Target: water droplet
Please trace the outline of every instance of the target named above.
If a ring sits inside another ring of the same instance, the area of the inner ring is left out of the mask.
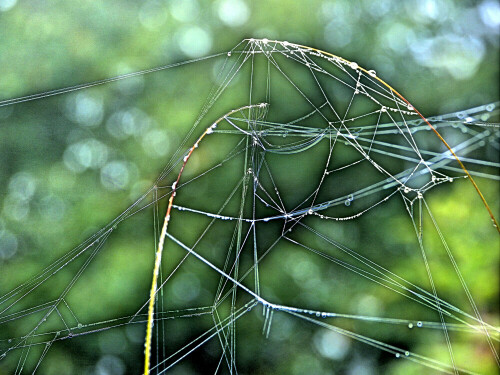
[[[346,199],[344,203],[346,207],[347,206],[350,206],[351,202],[352,201],[347,200]]]
[[[494,104],[489,104],[486,106],[486,110],[489,112],[493,111],[493,110],[495,106]]]
[[[407,110],[413,111],[414,109],[414,107],[410,104],[408,104],[407,108],[409,109]]]
[[[352,69],[357,70],[359,66],[358,65],[356,62],[352,62],[349,64]]]
[[[401,354],[397,353],[395,354],[396,358],[399,358],[401,356],[399,355]]]
[[[229,58],[231,56],[231,52],[228,52],[227,55]]]
[[[406,187],[404,189],[404,193],[409,193],[410,192],[410,188]]]
[[[409,329],[412,329],[413,327],[413,323],[409,323],[408,326]]]
[[[309,209],[308,211],[308,215],[309,213],[310,215],[313,214],[313,210],[311,209]]]
[[[383,112],[387,112],[387,108],[384,106],[383,106],[380,111]]]
[[[348,200],[352,202],[354,199],[354,198],[353,194],[349,194],[347,198]]]
[[[78,324],[77,326],[79,329],[83,328],[83,324],[79,323]]]
[[[318,311],[316,314],[317,317],[320,317],[321,315],[320,311],[319,313]]]
[[[409,351],[405,351],[405,356],[407,356],[407,358],[410,354],[410,352]]]
[[[423,325],[424,324],[420,321],[418,321],[417,324],[418,327],[422,327]]]
[[[324,312],[321,314],[322,318],[326,318],[327,317],[327,313]]]
[[[370,76],[375,77],[376,77],[376,71],[374,70],[369,70],[368,73]]]

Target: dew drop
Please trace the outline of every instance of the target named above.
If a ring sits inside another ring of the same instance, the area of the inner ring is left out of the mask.
[[[396,358],[399,358],[401,356],[399,355],[401,354],[397,353],[395,354]]]
[[[83,328],[83,324],[79,323],[78,324],[77,326],[79,329]]]
[[[409,323],[408,326],[409,329],[412,329],[413,327],[413,323]]]
[[[423,325],[424,324],[420,321],[418,321],[417,324],[418,327],[422,327]]]
[[[311,209],[309,209],[308,211],[308,215],[309,213],[310,215],[313,214],[313,210]]]
[[[229,58],[231,56],[231,52],[228,52],[227,55]]]
[[[319,313],[318,311],[316,314],[317,317],[320,317],[321,315],[320,311]]]
[[[356,62],[352,62],[349,64],[352,69],[357,70],[359,66],[358,65]]]
[[[321,314],[322,318],[326,318],[327,317],[327,313],[324,312]]]
[[[376,77],[376,71],[374,70],[369,70],[368,73],[370,76],[375,77]]]
[[[407,110],[413,111],[414,109],[414,107],[410,104],[408,104],[407,108],[409,109]]]
[[[347,206],[350,206],[351,202],[352,201],[347,200],[346,199],[344,203],[346,207]]]
[[[347,198],[348,200],[352,202],[354,199],[354,198],[353,194],[349,194]]]
[[[405,356],[407,356],[407,358],[410,354],[410,352],[409,351],[405,351]]]
[[[489,104],[486,106],[486,110],[489,112],[493,111],[493,110],[495,106],[494,104]]]

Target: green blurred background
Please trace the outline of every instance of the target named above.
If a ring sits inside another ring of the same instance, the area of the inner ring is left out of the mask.
[[[495,0],[473,1],[428,0],[309,1],[305,2],[224,0],[211,2],[195,0],[161,1],[44,1],[0,0],[0,100],[66,87],[229,50],[246,37],[284,40],[325,50],[374,70],[427,116],[451,112],[499,100],[498,77],[500,6]],[[99,87],[0,108],[0,295],[7,292],[86,239],[130,206],[153,182],[191,128],[213,83],[218,62],[208,61],[136,77]],[[241,328],[246,346],[239,349],[240,373],[319,374],[416,374],[428,371],[407,361],[395,361],[374,349],[339,336],[333,336],[286,315],[276,314],[269,341],[261,333],[262,322],[255,317],[256,325]],[[85,285],[67,299],[83,324],[134,313],[146,300],[153,266],[152,215],[150,211],[123,224],[109,240],[99,262],[86,271]],[[498,237],[469,182],[462,181],[432,192],[428,198],[479,307],[492,323],[498,327]],[[276,298],[312,308],[333,304],[339,310],[359,314],[437,320],[429,311],[403,310],[405,302],[368,284],[341,278],[319,260],[304,259],[300,251],[290,251],[285,258],[271,258],[267,268],[286,270],[268,279]],[[54,344],[39,370],[43,374],[116,374],[141,372],[144,326],[139,324]],[[355,249],[365,249],[375,242],[381,244],[363,254],[382,261],[390,255],[390,270],[416,280],[423,276],[420,255],[414,252],[414,236],[401,206],[395,203],[373,216],[332,229],[332,233]],[[410,336],[408,330],[384,325],[345,325],[350,328],[396,345],[411,343],[414,350],[447,361],[447,351],[442,338]],[[181,307],[203,296],[211,282],[208,270],[193,261],[165,292]],[[459,362],[471,362],[478,371],[495,374],[497,368],[488,352],[473,340],[456,338]],[[446,260],[436,257],[433,270],[436,281],[452,295],[462,290]],[[209,346],[205,354],[198,354],[172,370],[176,374],[200,373],[215,349]],[[77,270],[68,266],[53,283],[48,283],[39,298],[59,294],[58,283],[65,286]],[[178,344],[197,331],[182,320],[171,326],[171,341]],[[498,183],[477,179],[494,210],[498,213]],[[2,330],[2,338],[20,335],[23,329],[12,324]],[[17,362],[0,361],[0,374],[11,374]],[[184,236],[195,238],[201,233],[194,220]],[[228,110],[240,105],[226,98],[219,106]],[[387,223],[373,232],[373,219]],[[287,297],[289,284],[301,292]],[[496,154],[476,155],[495,161]],[[214,188],[201,187],[208,195]],[[315,277],[320,271],[326,278]]]

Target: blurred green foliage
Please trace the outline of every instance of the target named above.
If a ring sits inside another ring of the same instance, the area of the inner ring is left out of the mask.
[[[163,1],[44,1],[0,0],[0,100],[66,87],[229,50],[246,37],[264,37],[313,46],[359,63],[377,74],[408,98],[425,115],[446,113],[498,100],[499,6],[494,0],[456,2],[451,0],[399,1],[393,0],[319,1],[295,2],[279,0]],[[192,126],[214,82],[219,62],[208,60],[84,90],[0,108],[0,295],[9,291],[82,242],[129,207],[154,181]],[[260,310],[237,328],[246,336],[236,349],[242,373],[275,374],[421,374],[422,368],[408,361],[399,361],[372,348],[336,334],[329,334],[289,315],[276,313],[268,341],[262,335]],[[285,246],[270,254],[261,271],[263,295],[276,302],[367,315],[437,320],[434,312],[407,305],[398,296],[367,281],[339,272],[327,263],[307,257],[299,247]],[[66,300],[83,324],[135,313],[147,299],[153,261],[153,215],[149,210],[123,223],[106,243],[107,249],[89,266],[79,283],[86,285]],[[481,312],[490,320],[498,319],[498,237],[470,184],[466,180],[434,189],[427,199]],[[415,240],[415,234],[401,203],[390,202],[384,210],[366,214],[355,222],[325,224],[311,217],[311,223],[378,263],[428,289],[427,278]],[[39,371],[45,374],[75,373],[98,374],[139,373],[142,366],[144,325],[134,324],[53,345]],[[417,337],[406,327],[338,320],[341,327],[390,343],[412,343],[412,350],[446,362],[448,354],[442,335]],[[174,309],[201,301],[209,306],[218,278],[192,258],[165,289]],[[435,232],[424,237],[425,247],[433,250],[428,255],[437,288],[461,306],[468,302]],[[483,342],[455,332],[457,362],[494,375],[497,368]],[[217,197],[227,197],[234,176],[218,186],[219,176],[179,196],[179,202],[218,206]],[[205,316],[196,321],[178,319],[169,325],[168,349],[177,347],[212,322]],[[194,154],[185,178],[207,169],[230,144],[214,142]],[[183,213],[182,220],[172,222],[172,231],[182,231],[186,244],[197,240],[209,219]],[[172,369],[173,374],[203,373],[203,363],[213,363],[217,357],[216,343],[208,343],[206,351]],[[317,173],[314,156],[302,155],[282,163],[277,177],[284,181],[307,181],[308,177],[287,173],[298,159],[308,173]],[[81,259],[57,275],[56,283],[42,287],[44,298],[55,298],[62,292],[52,285],[66,285],[85,260]],[[213,251],[205,255],[219,266],[224,260],[216,248],[228,246],[231,230],[221,225],[212,232]],[[478,178],[480,186],[498,214],[498,183]],[[218,104],[219,115],[245,102],[247,93],[236,93]],[[184,253],[172,247],[166,257],[163,272],[168,273]],[[0,374],[10,374],[18,363],[0,360]],[[290,201],[301,199],[295,186],[287,191]],[[17,336],[25,332],[14,325],[6,335]],[[324,341],[340,351],[324,354]],[[270,226],[261,229],[271,234],[281,228]],[[429,217],[424,218],[424,228],[433,226]],[[38,359],[29,359],[26,369],[32,368]],[[327,246],[316,238],[318,248]],[[84,151],[86,160],[77,159]]]

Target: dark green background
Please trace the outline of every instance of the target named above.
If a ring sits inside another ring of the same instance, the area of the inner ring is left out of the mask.
[[[246,37],[284,40],[321,48],[373,70],[407,98],[426,116],[450,112],[498,101],[499,7],[497,1],[420,1],[214,1],[24,1],[0,0],[0,100],[66,87],[229,50]],[[191,128],[213,83],[214,60],[210,60],[89,89],[0,108],[0,294],[4,294],[86,239],[130,206],[153,182]],[[245,346],[238,349],[240,373],[333,374],[422,373],[422,368],[407,361],[397,361],[367,346],[350,342],[348,352],[337,362],[321,355],[314,343],[320,336],[315,327],[276,313],[269,341],[262,336],[258,312],[242,330]],[[122,223],[107,243],[100,259],[87,270],[84,284],[68,299],[82,322],[88,323],[133,313],[146,301],[153,263],[152,211]],[[498,238],[472,186],[465,180],[432,191],[428,199],[481,311],[498,327]],[[312,308],[330,305],[356,314],[436,320],[437,315],[410,309],[403,314],[404,302],[372,285],[337,276],[323,261],[304,261],[299,250],[282,257],[277,254],[265,267],[273,294],[283,300],[290,299],[288,284],[301,290],[295,304]],[[142,324],[54,344],[39,370],[45,374],[75,373],[102,374],[138,373],[142,365]],[[411,279],[425,280],[420,255],[415,252],[415,238],[401,205],[396,203],[375,215],[331,229],[333,237]],[[407,329],[388,325],[343,326],[398,345],[412,344],[412,350],[447,361],[447,350],[441,336],[411,337]],[[173,280],[166,295],[181,295],[193,288],[213,287],[214,275],[193,259],[185,275]],[[478,344],[458,336],[456,354],[459,361],[486,373],[495,373],[495,363],[481,345],[478,355],[471,356]],[[433,262],[435,281],[451,295],[462,290],[449,265],[441,254]],[[42,302],[48,295],[61,293],[57,285],[66,285],[77,269],[69,267],[37,294]],[[173,231],[184,230],[186,243],[198,237],[205,219],[188,218],[189,225],[173,223]],[[185,374],[200,372],[202,363],[214,361],[199,354],[184,362],[172,373]],[[178,345],[197,330],[181,320],[171,326],[171,340]],[[494,211],[498,213],[498,183],[477,179]],[[86,168],[71,162],[71,152],[81,147],[93,150]],[[145,125],[126,130],[112,125],[126,115]],[[128,178],[102,182],[106,165],[112,172],[126,169]],[[215,196],[218,190],[210,184],[199,187],[198,196]],[[218,104],[227,110],[241,105],[234,97]],[[0,374],[13,372],[12,361],[0,361]],[[20,335],[24,331],[12,323],[6,337]],[[207,144],[206,161],[218,158]],[[185,299],[172,297],[174,305],[184,306]],[[285,264],[288,274],[273,273]],[[495,159],[495,152],[477,157]],[[207,118],[198,133],[215,118]],[[316,281],[315,274],[321,271],[323,277]],[[162,216],[166,202],[159,204]],[[171,183],[172,174],[163,184]]]

